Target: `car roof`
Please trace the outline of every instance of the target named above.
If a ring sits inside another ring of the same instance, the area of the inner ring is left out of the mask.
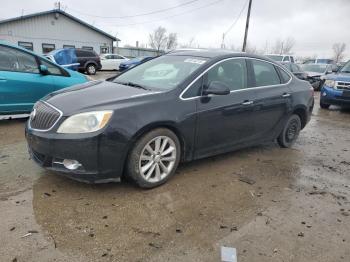
[[[274,63],[276,63],[276,61],[272,60],[268,57],[259,55],[251,54],[243,52],[235,52],[231,50],[217,49],[201,49],[197,50],[176,50],[172,52],[165,54],[165,56],[186,56],[199,57],[211,59],[229,58],[232,57],[243,57],[260,59],[268,61]]]

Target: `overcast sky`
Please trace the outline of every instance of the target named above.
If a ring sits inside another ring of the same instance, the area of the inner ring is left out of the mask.
[[[136,40],[141,44],[148,44],[148,34],[159,26],[165,27],[169,32],[177,32],[179,43],[187,43],[194,39],[193,43],[202,47],[219,48],[222,41],[222,35],[237,18],[235,26],[227,33],[225,40],[226,47],[234,46],[238,48],[242,46],[247,7],[239,18],[239,14],[247,0],[198,0],[178,8],[143,16],[124,18],[102,18],[106,17],[129,16],[147,13],[176,6],[191,1],[189,0],[150,0],[146,1],[136,0],[119,1],[111,0],[96,1],[88,0],[83,1],[63,0],[61,5],[65,11],[82,19],[121,39],[120,45],[135,45]],[[350,58],[350,0],[253,0],[250,28],[248,39],[251,46],[255,46],[260,49],[273,46],[277,39],[285,39],[292,36],[296,43],[292,52],[297,56],[308,56],[317,55],[321,57],[332,57],[332,45],[336,42],[343,42],[347,44],[347,58]],[[35,12],[53,9],[55,1],[47,0],[1,0],[0,19],[9,18]]]

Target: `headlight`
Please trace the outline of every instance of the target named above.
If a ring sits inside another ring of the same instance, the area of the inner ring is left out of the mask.
[[[335,88],[336,90],[336,85],[334,80],[326,80],[324,84],[324,85],[328,87]]]
[[[112,115],[112,111],[96,111],[94,112],[90,112],[82,113],[71,116],[64,121],[58,128],[57,133],[88,133],[97,131],[103,128],[108,122]]]

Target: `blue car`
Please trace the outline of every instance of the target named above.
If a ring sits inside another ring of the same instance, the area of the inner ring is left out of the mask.
[[[323,79],[324,83],[321,89],[320,107],[326,109],[330,107],[330,105],[350,106],[350,61],[348,61],[337,73],[324,76]]]
[[[135,66],[145,62],[154,58],[154,57],[149,56],[145,56],[143,57],[139,57],[128,60],[121,63],[120,63],[119,67],[119,71],[124,71],[133,67],[135,67]]]
[[[55,64],[49,60],[30,51],[17,46],[11,45],[0,41],[0,114],[1,118],[7,118],[3,115],[11,115],[24,114],[31,111],[35,102],[50,93],[63,88],[82,83],[87,82],[88,78],[84,75],[74,71],[67,69]]]

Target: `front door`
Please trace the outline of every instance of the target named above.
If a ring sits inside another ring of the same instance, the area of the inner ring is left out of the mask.
[[[35,102],[50,92],[52,85],[52,77],[40,74],[39,68],[36,57],[33,55],[24,51],[9,47],[0,45],[0,112],[3,114],[11,113],[11,114],[27,112],[31,111],[31,109]]]
[[[247,68],[245,59],[237,58],[232,58],[223,61],[213,67],[204,75],[203,84],[203,89],[207,88],[211,81],[217,81],[222,82],[230,87],[231,93],[227,95],[223,95],[203,96],[197,100],[197,128],[196,143],[195,158],[203,157],[226,151],[252,140],[256,132],[255,125],[256,117],[254,113],[255,109],[254,101],[255,97],[255,90],[248,88]]]

